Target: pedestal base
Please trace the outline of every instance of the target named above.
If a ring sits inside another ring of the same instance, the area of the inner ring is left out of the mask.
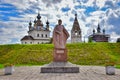
[[[79,73],[79,67],[76,65],[69,62],[53,62],[51,63],[46,65],[42,67],[41,68],[41,73]]]
[[[55,48],[54,50],[53,57],[54,55],[53,60],[55,62],[67,62],[67,49],[65,48],[66,49],[60,48]]]

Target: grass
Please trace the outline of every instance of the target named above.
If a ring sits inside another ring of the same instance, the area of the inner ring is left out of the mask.
[[[115,64],[119,64],[120,62],[120,58],[119,60],[120,56],[120,51],[119,47],[120,49],[120,44],[116,43],[85,43],[87,44],[82,43],[80,44],[69,44],[68,46],[68,50],[70,50],[68,56],[69,54],[69,61],[73,63],[85,65],[102,65],[109,61],[113,61],[117,63]]]
[[[120,69],[120,65],[116,65],[116,68]]]
[[[119,68],[120,60],[120,43],[77,43],[75,44],[67,44],[68,54],[68,61],[69,61],[76,64],[81,65],[104,65],[106,62],[111,61],[116,63],[117,66],[118,64],[117,68]],[[18,66],[21,65],[41,65],[46,64],[52,61],[53,57],[53,48],[54,48],[52,44],[43,44],[27,45],[13,44],[11,45],[0,45],[0,64],[8,63],[12,63],[18,65]],[[2,66],[1,64],[0,67]]]
[[[0,64],[0,69],[3,68],[3,64]]]

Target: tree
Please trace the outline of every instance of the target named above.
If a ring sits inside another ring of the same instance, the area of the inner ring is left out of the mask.
[[[92,39],[93,38],[89,37],[89,41],[87,42],[92,42]]]
[[[53,41],[53,38],[50,38],[50,43],[49,41],[50,45]]]
[[[120,42],[120,38],[119,39],[118,37],[117,42]]]

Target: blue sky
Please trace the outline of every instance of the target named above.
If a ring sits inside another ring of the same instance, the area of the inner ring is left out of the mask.
[[[101,29],[106,29],[106,34],[110,34],[111,38],[110,37],[110,42],[115,42],[118,37],[120,37],[120,0],[0,0],[0,44],[13,44],[20,43],[20,39],[24,36],[27,35],[28,28],[28,24],[31,19],[33,22],[36,17],[39,10],[40,13],[42,18],[41,18],[44,25],[44,27],[47,19],[48,19],[50,23],[50,29],[52,33],[54,27],[57,23],[57,20],[61,18],[63,20],[63,24],[64,24],[66,28],[69,32],[70,33],[73,23],[75,15],[74,17],[75,12],[76,13],[78,14],[78,19],[80,26],[82,30],[82,37],[86,36],[86,40],[87,42],[87,38],[91,33],[92,35],[92,30],[96,28],[99,22]]]

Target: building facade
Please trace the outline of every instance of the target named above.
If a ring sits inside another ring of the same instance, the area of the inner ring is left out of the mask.
[[[35,18],[34,23],[33,27],[32,24],[31,20],[29,23],[28,29],[29,27],[28,35],[24,36],[21,40],[21,43],[24,44],[35,44],[48,43],[50,42],[50,36],[49,23],[47,19],[46,25],[44,28],[42,21],[40,20],[41,18],[40,14],[38,13],[37,17],[37,21]]]
[[[81,30],[81,29],[79,25],[78,19],[77,18],[77,14],[75,14],[75,17],[73,25],[71,32],[71,43],[83,42],[82,41],[81,37],[82,39]]]
[[[93,29],[93,34],[89,36],[89,40],[90,39],[94,42],[109,42],[110,35],[106,34],[105,35],[105,30],[104,28],[102,32],[101,33],[101,29],[99,24],[98,23],[97,32],[95,34],[95,29]]]

